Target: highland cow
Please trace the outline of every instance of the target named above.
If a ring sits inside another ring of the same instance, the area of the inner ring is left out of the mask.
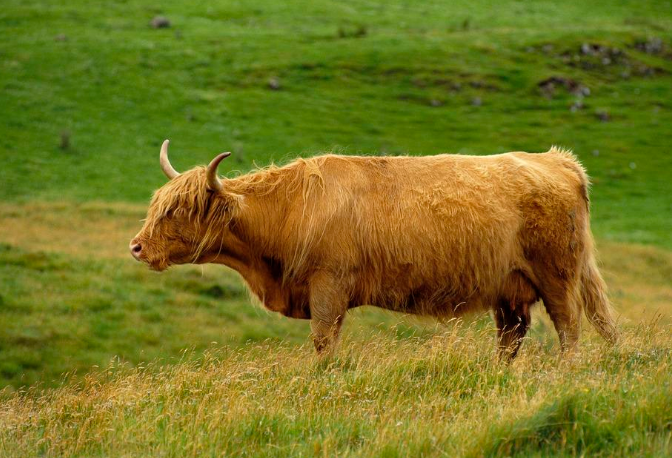
[[[330,154],[294,161],[282,167],[271,166],[227,180],[217,177],[218,164],[231,153],[221,153],[209,165],[178,174],[168,162],[166,140],[160,152],[160,164],[169,181],[154,194],[143,228],[130,244],[132,255],[157,270],[184,263],[221,263],[237,271],[266,308],[292,318],[310,319],[313,341],[319,354],[332,350],[347,310],[364,304],[405,313],[450,318],[474,312],[493,311],[497,328],[500,354],[507,359],[515,356],[530,324],[530,307],[541,300],[556,329],[563,351],[574,349],[580,334],[581,310],[604,338],[613,342],[617,334],[607,297],[605,284],[596,265],[594,245],[589,223],[588,177],[573,154],[555,147],[545,153],[533,154],[518,152],[487,156],[442,155],[419,157],[356,157]]]

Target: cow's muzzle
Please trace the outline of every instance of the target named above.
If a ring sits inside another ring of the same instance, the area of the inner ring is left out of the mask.
[[[142,245],[134,240],[133,239],[130,243],[129,248],[131,252],[132,255],[136,260],[141,261],[142,249]]]

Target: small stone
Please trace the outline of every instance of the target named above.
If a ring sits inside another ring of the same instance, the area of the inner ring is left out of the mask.
[[[656,37],[651,39],[648,44],[648,52],[656,54],[661,52],[663,48],[663,43],[661,39]]]
[[[64,41],[68,41],[68,36],[64,34],[59,34],[54,37],[55,42],[56,41],[60,41],[62,42]]]
[[[603,122],[607,122],[610,120],[610,116],[608,112],[604,110],[599,110],[595,112],[595,115],[599,120]]]
[[[663,41],[659,38],[655,37],[645,41],[639,41],[635,43],[635,48],[648,54],[660,54],[663,50],[663,46],[664,48]]]
[[[600,153],[599,154],[599,150],[596,149],[592,151],[592,155],[596,157],[598,157]]]
[[[635,168],[636,170],[637,165],[636,167],[636,163],[632,162],[630,162],[629,165],[630,169],[634,170]]]
[[[637,67],[637,73],[641,76],[652,76],[656,73],[654,69],[643,64]]]
[[[64,130],[60,132],[60,137],[59,148],[63,150],[67,150],[70,148],[71,140],[71,135],[69,131],[68,130]]]
[[[661,39],[659,38],[652,38],[647,44],[647,52],[651,54],[656,54],[660,53],[663,49],[663,43]]]
[[[268,87],[272,90],[278,90],[282,87],[281,86],[279,79],[277,77],[273,77],[269,79],[268,83]]]
[[[150,23],[151,27],[156,29],[163,28],[169,28],[171,25],[170,21],[165,17],[163,16],[157,16],[152,19]]]
[[[471,102],[472,105],[475,106],[481,106],[482,104],[482,99],[479,97],[474,97]]]
[[[582,99],[577,99],[570,107],[570,111],[572,112],[576,112],[584,108],[585,105],[584,104]]]
[[[441,100],[435,99],[431,99],[430,101],[430,105],[433,107],[439,107],[443,105],[443,103]]]

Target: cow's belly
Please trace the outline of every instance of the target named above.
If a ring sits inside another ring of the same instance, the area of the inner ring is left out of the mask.
[[[398,312],[411,314],[449,318],[462,316],[467,313],[482,311],[489,309],[492,301],[491,294],[484,294],[476,288],[466,289],[459,288],[458,290],[441,288],[422,287],[408,291],[389,289],[378,298],[373,301],[372,305],[381,308]]]

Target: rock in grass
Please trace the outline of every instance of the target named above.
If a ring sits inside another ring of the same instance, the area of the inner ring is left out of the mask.
[[[578,99],[574,101],[574,102],[570,107],[570,111],[572,112],[576,112],[584,108],[585,106],[583,101],[582,98],[578,98]]]
[[[157,16],[152,19],[150,23],[151,27],[156,29],[165,28],[169,28],[171,25],[171,23],[166,17],[162,16]]]
[[[547,98],[551,99],[555,94],[556,88],[563,87],[572,94],[581,97],[590,95],[590,89],[584,85],[571,78],[560,76],[552,76],[539,82],[537,85],[543,95]]]
[[[268,83],[268,87],[272,90],[278,90],[282,87],[281,86],[279,79],[275,77],[273,77],[269,79]]]
[[[657,55],[662,53],[664,49],[664,43],[660,38],[654,37],[646,40],[639,40],[635,42],[634,47],[638,50],[644,52],[648,54]]]
[[[59,145],[60,149],[64,150],[68,150],[70,147],[71,142],[70,141],[71,135],[69,131],[67,130],[63,130],[60,134],[60,141]]]
[[[595,115],[599,120],[603,122],[607,122],[610,120],[610,116],[608,112],[605,110],[597,110],[595,113]]]

